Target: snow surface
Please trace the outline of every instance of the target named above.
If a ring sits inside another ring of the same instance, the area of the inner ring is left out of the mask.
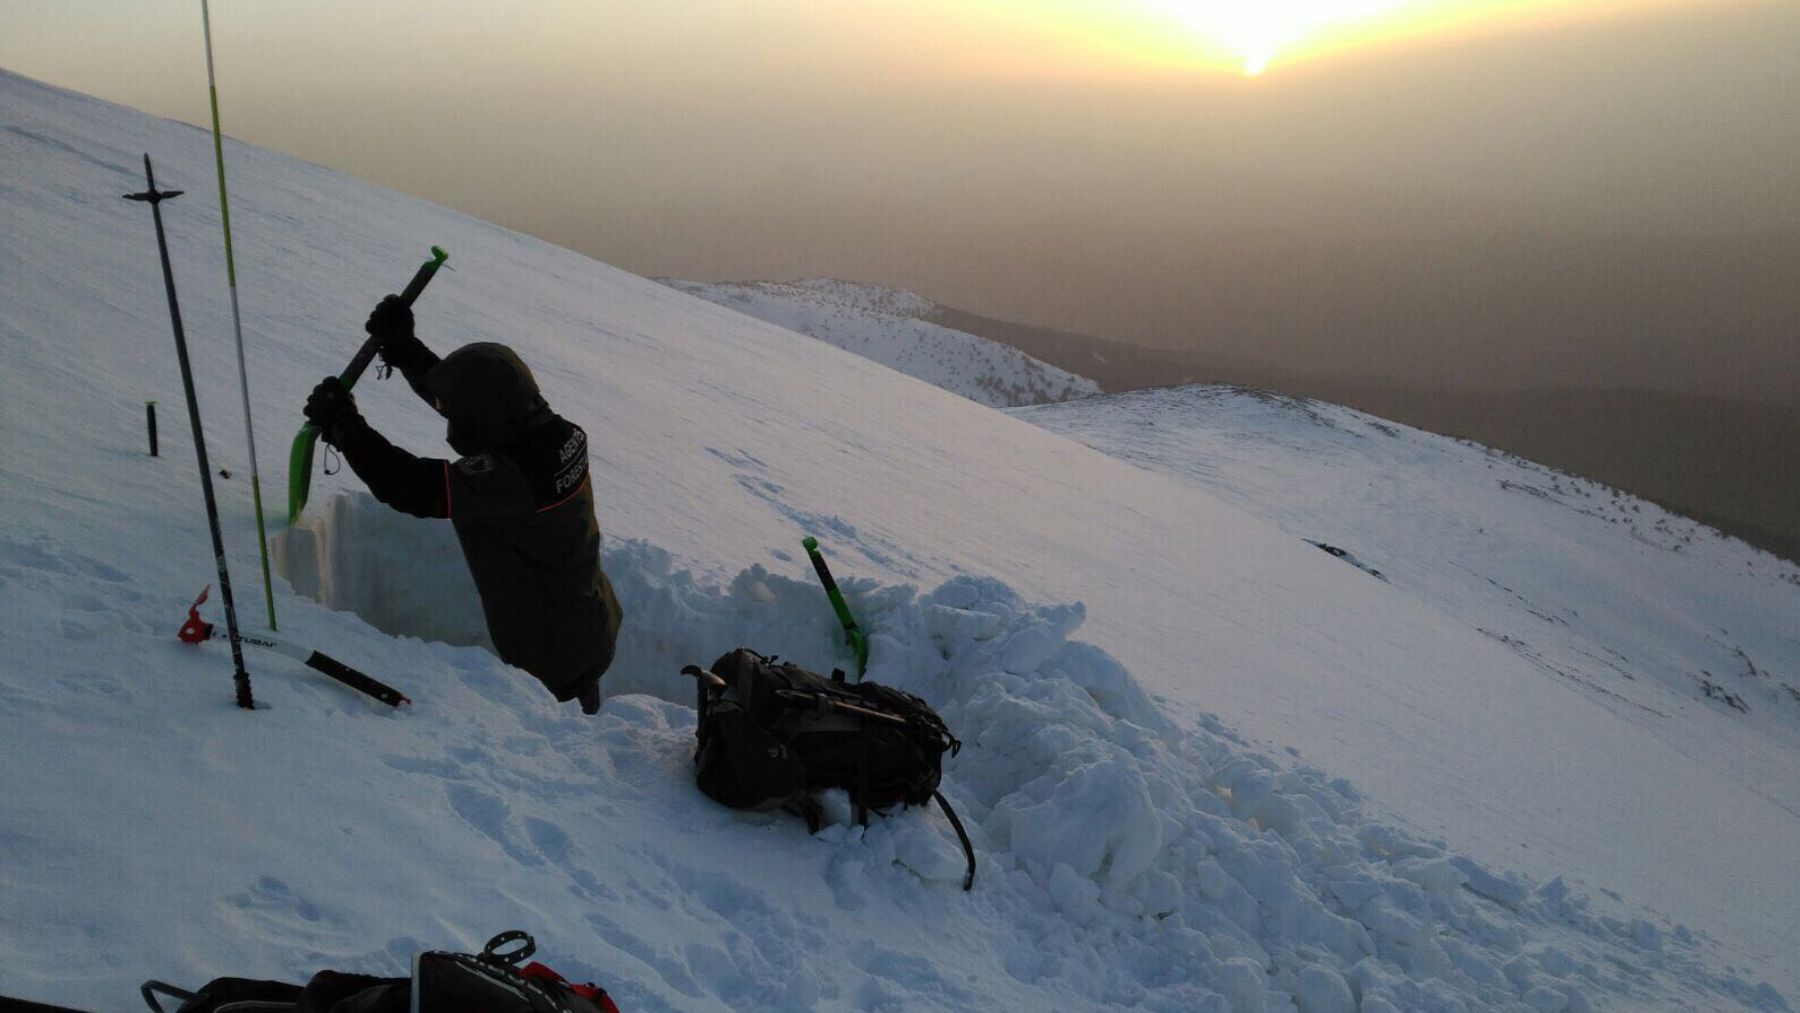
[[[107,1010],[132,1008],[142,978],[193,984],[217,974],[302,978],[319,967],[397,975],[421,947],[474,947],[500,928],[531,929],[554,967],[607,984],[626,1009],[1546,1010],[1788,1007],[1795,990],[1794,780],[1764,780],[1786,753],[1779,734],[1706,707],[1648,724],[1410,592],[1384,554],[1332,529],[1311,532],[1390,573],[1384,584],[1185,478],[1135,466],[835,349],[480,221],[268,152],[227,144],[265,499],[280,502],[286,446],[307,389],[349,357],[367,309],[438,242],[453,259],[418,306],[421,335],[436,347],[504,339],[531,362],[552,404],[589,430],[609,569],[628,614],[602,717],[583,718],[481,648],[449,528],[385,512],[348,471],[315,479],[307,519],[278,533],[280,633],[394,682],[417,702],[392,712],[275,655],[251,654],[259,711],[234,709],[224,646],[174,642],[188,599],[213,578],[147,212],[117,195],[141,188],[141,151],[155,154],[163,186],[191,190],[166,211],[215,466],[243,624],[261,629],[251,510],[206,133],[0,74],[0,599],[6,620],[0,684],[0,992]],[[843,659],[833,620],[795,543],[818,534],[874,644],[870,677],[924,694],[965,742],[943,785],[969,825],[982,866],[972,895],[957,889],[961,855],[934,809],[808,835],[797,819],[720,809],[692,785],[692,688],[675,669],[745,643],[823,668]],[[357,393],[375,427],[420,452],[441,452],[441,422],[398,384],[368,377]],[[1729,731],[1748,726],[1774,759],[1731,769]],[[1745,621],[1789,610],[1799,587],[1771,579]],[[163,407],[163,457],[143,454],[142,401]]]
[[[821,340],[992,408],[1018,406],[1086,397],[1101,391],[1096,381],[1067,372],[1009,346],[924,320],[940,308],[935,303],[909,291],[827,277],[784,282],[704,282],[658,279],[679,290]]]

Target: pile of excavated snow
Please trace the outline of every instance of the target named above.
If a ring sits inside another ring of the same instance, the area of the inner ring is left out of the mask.
[[[1779,1009],[1779,995],[1705,970],[1689,930],[1592,916],[1559,880],[1533,885],[1363,816],[1358,793],[1342,780],[1256,754],[1210,717],[1196,729],[1178,729],[1116,659],[1073,638],[1086,617],[1081,604],[1033,605],[995,579],[960,576],[928,592],[853,579],[844,586],[873,641],[869,678],[916,692],[935,704],[965,746],[948,764],[944,790],[967,822],[980,858],[978,917],[1006,924],[991,956],[1008,975],[1067,1002],[1163,1009],[1364,1011],[1486,1008],[1589,1010],[1597,996],[1654,998],[1684,986]],[[838,663],[834,620],[818,586],[752,566],[724,587],[707,586],[647,542],[611,545],[605,562],[629,619],[608,684],[614,764],[640,763],[625,752],[646,750],[679,786],[677,808],[709,809],[711,803],[687,791],[694,686],[677,669],[745,644],[823,669]],[[361,494],[338,497],[285,540],[334,546],[317,569],[289,580],[341,590],[337,605],[375,610],[391,632],[409,633],[404,616],[429,616],[432,631],[473,597],[448,526],[402,517]],[[963,873],[962,855],[935,814],[909,813],[862,829],[845,822],[820,831],[814,859],[840,910],[857,912],[889,892],[953,888]],[[379,596],[361,593],[370,562],[391,555],[413,567]],[[811,998],[835,994],[816,968],[768,967],[764,990],[799,973]],[[799,847],[800,821],[743,816]],[[750,997],[778,1005],[795,998],[791,983]],[[478,614],[453,639],[479,640]],[[676,979],[704,982],[705,971],[689,964]],[[652,693],[673,707],[619,694]]]
[[[780,282],[700,282],[664,279],[665,284],[709,301],[816,338],[990,407],[1020,406],[1088,397],[1101,391],[1098,384],[1027,355],[1012,347],[921,319],[938,309],[937,305],[910,291],[827,278]]]

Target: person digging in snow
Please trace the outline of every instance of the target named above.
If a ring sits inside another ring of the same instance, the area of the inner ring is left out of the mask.
[[[412,310],[391,294],[376,307],[366,324],[388,366],[400,370],[414,391],[448,420],[446,440],[460,457],[453,461],[417,457],[391,444],[368,424],[337,377],[327,377],[311,392],[304,413],[382,503],[418,517],[451,519],[478,591],[489,631],[501,659],[534,675],[559,701],[578,700],[584,713],[597,713],[601,703],[600,679],[612,661],[622,612],[599,558],[601,536],[596,519],[584,430],[549,409],[528,366],[508,347],[495,343],[470,343],[440,360],[415,336]]]

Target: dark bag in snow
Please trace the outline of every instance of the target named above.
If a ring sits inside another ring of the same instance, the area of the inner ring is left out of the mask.
[[[573,984],[546,966],[533,961],[522,968],[515,966],[535,952],[535,942],[525,932],[511,931],[492,938],[480,956],[432,950],[415,956],[411,978],[383,978],[325,970],[316,973],[306,985],[235,978],[217,978],[193,993],[154,980],[142,987],[143,998],[154,1013],[620,1013],[604,989],[592,984]],[[157,1002],[157,993],[182,1002],[171,1012]]]
[[[8,997],[0,994],[0,1013],[85,1013],[82,1011],[67,1007],[56,1006]]]
[[[914,695],[874,683],[847,684],[840,670],[829,678],[741,647],[719,658],[710,671],[690,666],[683,671],[699,680],[696,773],[700,790],[723,805],[744,809],[783,809],[801,814],[816,833],[823,815],[813,793],[833,787],[847,792],[859,822],[866,822],[866,812],[901,805],[924,805],[935,799],[951,822],[969,862],[963,889],[972,889],[975,865],[972,847],[960,820],[938,791],[943,754],[955,755],[961,745],[930,706]]]
[[[212,979],[196,992],[190,992],[156,981],[146,982],[141,989],[144,1000],[152,1010],[162,1013],[163,1008],[154,996],[159,993],[182,1001],[175,1013],[290,1013],[298,1008],[297,1003],[304,990],[302,986],[284,982],[228,977]]]

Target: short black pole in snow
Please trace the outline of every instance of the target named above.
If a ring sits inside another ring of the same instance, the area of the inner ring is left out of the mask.
[[[125,199],[149,203],[152,209],[160,257],[202,486],[220,585],[221,598],[226,617],[233,663],[237,705],[251,710],[254,706],[250,681],[243,659],[242,643],[237,623],[223,542],[185,336],[180,316],[164,228],[160,213],[160,202],[180,195],[183,191],[160,191],[156,190],[150,157],[147,153],[144,158],[148,189],[141,193],[125,195]]]
[[[158,443],[157,420],[154,400],[146,401],[146,413],[149,448],[149,455],[153,457],[158,456]]]

